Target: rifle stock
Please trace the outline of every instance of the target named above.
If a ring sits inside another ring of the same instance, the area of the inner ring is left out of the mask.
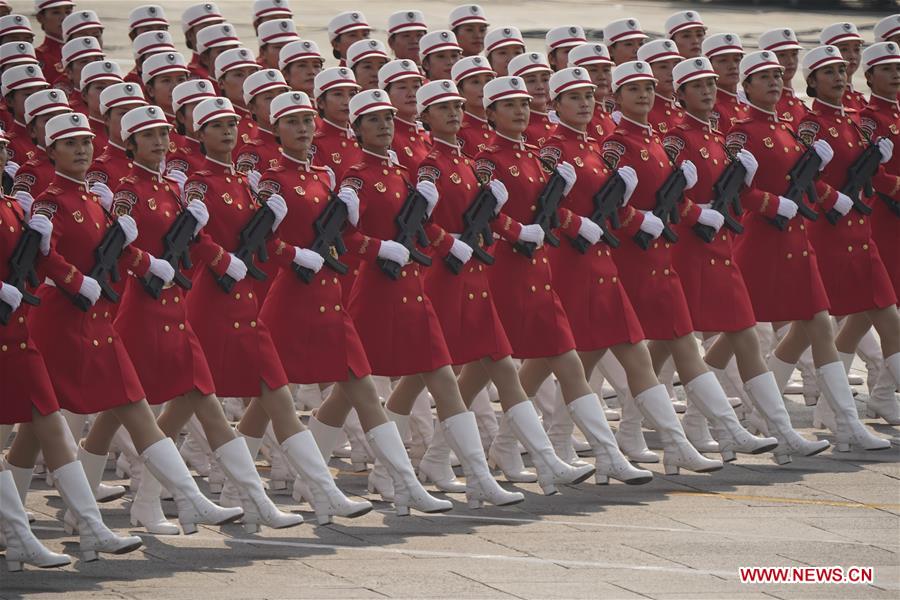
[[[544,231],[544,242],[555,247],[559,246],[560,240],[551,230],[559,225],[558,209],[565,189],[566,182],[558,172],[554,170],[537,200],[536,205],[535,217],[533,223],[541,226]],[[519,252],[530,258],[534,255],[538,245],[532,242],[516,242],[513,247]]]
[[[34,267],[41,241],[41,235],[26,225],[9,259],[10,274],[4,284],[15,286],[22,294],[22,302],[36,306],[40,304],[40,299],[27,291],[26,285],[36,286],[40,283]],[[0,324],[7,325],[13,312],[12,307],[4,302],[0,301]]]
[[[324,264],[337,273],[344,274],[348,271],[348,266],[340,262],[337,257],[345,253],[346,249],[342,236],[342,231],[348,217],[348,208],[332,191],[328,204],[313,224],[316,237],[310,249],[319,254],[325,260]],[[306,284],[310,284],[315,275],[314,270],[294,264],[293,268],[298,277]]]
[[[656,193],[656,205],[651,212],[663,221],[664,226],[662,234],[666,239],[674,243],[679,239],[676,233],[669,227],[669,223],[678,223],[681,219],[677,208],[683,199],[683,193],[688,183],[682,169],[676,167]],[[633,238],[636,244],[644,250],[648,248],[653,237],[645,231],[638,231]]]
[[[488,265],[494,264],[494,257],[482,248],[481,241],[486,246],[493,245],[493,233],[489,224],[496,217],[495,213],[497,204],[497,200],[488,186],[484,185],[480,189],[477,195],[463,215],[464,228],[458,239],[473,248],[473,256]],[[445,264],[455,274],[459,274],[464,264],[452,254],[448,254],[445,258]]]
[[[266,243],[276,219],[276,214],[264,203],[253,215],[242,230],[239,237],[240,242],[237,251],[233,254],[247,265],[247,275],[261,281],[266,279],[266,274],[254,264],[254,258],[258,258],[259,262],[266,262],[268,258]],[[230,292],[236,282],[233,278],[225,274],[217,278],[217,282],[225,292]]]
[[[191,289],[192,283],[184,274],[181,269],[189,270],[192,266],[189,249],[190,244],[194,238],[194,232],[198,223],[195,217],[188,210],[183,210],[173,223],[163,238],[164,252],[160,258],[170,264],[175,271],[174,282],[185,290]],[[144,289],[154,298],[158,299],[164,286],[163,280],[149,273],[142,281]]]
[[[407,183],[408,195],[396,218],[398,233],[394,240],[407,248],[410,254],[410,259],[425,266],[430,266],[432,262],[430,258],[419,250],[417,246],[428,247],[429,241],[424,229],[424,224],[428,217],[428,203],[425,197],[413,187]],[[383,272],[394,280],[398,279],[403,266],[393,261],[379,258],[377,263]]]

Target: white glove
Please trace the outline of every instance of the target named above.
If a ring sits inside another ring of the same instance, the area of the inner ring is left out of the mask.
[[[246,264],[232,253],[229,253],[230,258],[230,262],[226,270],[226,275],[227,275],[237,282],[243,280],[246,276],[247,272],[247,268]]]
[[[592,245],[596,244],[600,239],[603,233],[602,228],[592,220],[586,217],[581,217],[581,222],[578,233],[582,237],[588,241]]]
[[[85,275],[79,290],[79,294],[89,300],[92,305],[96,304],[100,297],[102,292],[100,285],[94,278]]]
[[[249,183],[252,191],[254,194],[258,193],[258,189],[261,178],[261,173],[255,169],[247,172],[246,176]]]
[[[108,213],[111,209],[113,198],[112,190],[105,184],[100,182],[96,182],[90,186],[89,191],[99,197],[100,203]]]
[[[717,233],[724,224],[724,216],[718,211],[706,208],[703,208],[698,218],[698,223],[714,228]]]
[[[565,181],[565,186],[563,194],[564,196],[569,194],[577,179],[577,175],[574,168],[570,163],[563,161],[556,166],[556,170]]]
[[[625,183],[626,189],[623,198],[623,206],[627,205],[638,183],[638,177],[635,170],[629,166],[622,166],[617,171],[618,175],[622,178]]]
[[[409,252],[407,248],[401,244],[391,240],[383,240],[377,254],[378,257],[384,259],[394,262],[401,265],[406,265],[409,261]]]
[[[169,284],[173,279],[175,275],[174,269],[169,262],[150,255],[149,258],[150,261],[149,272],[162,280],[165,284]]]
[[[52,222],[45,216],[41,214],[35,214],[28,222],[28,227],[41,234],[40,250],[43,255],[49,255],[50,244],[53,228]]]
[[[495,210],[495,215],[499,213],[507,201],[509,196],[508,191],[505,185],[502,181],[495,179],[491,179],[488,185],[491,192],[497,200],[497,204]]]
[[[342,187],[337,194],[338,199],[344,203],[347,207],[348,213],[348,221],[354,226],[358,226],[359,217],[360,201],[357,193],[354,189],[346,187]]]
[[[644,218],[640,226],[640,230],[651,235],[654,240],[662,234],[664,227],[663,221],[651,212],[647,211],[643,213]]]
[[[825,168],[834,156],[834,151],[831,147],[825,140],[820,139],[813,142],[812,146],[817,155],[819,156],[822,162],[820,166],[820,171],[824,170]]]
[[[266,201],[266,206],[274,212],[275,216],[275,221],[272,226],[272,231],[275,232],[287,214],[288,210],[286,202],[282,196],[278,194],[272,194]]]
[[[16,311],[20,305],[22,300],[22,294],[15,286],[1,282],[0,283],[0,301],[4,302],[12,308],[12,312]]]
[[[117,218],[117,222],[125,234],[125,243],[123,247],[130,245],[138,237],[138,228],[136,223],[130,215],[123,215]]]
[[[471,258],[473,254],[473,248],[464,242],[463,242],[458,239],[455,239],[450,249],[450,254],[459,260],[462,264],[466,264]]]
[[[397,153],[393,150],[389,148],[387,152],[388,154],[390,164],[396,165],[400,165]]]
[[[745,149],[741,149],[737,154],[735,158],[746,170],[745,181],[745,186],[750,187],[758,169],[758,161],[752,153]]]
[[[425,180],[417,182],[416,190],[425,198],[428,204],[427,211],[427,215],[430,216],[437,203],[439,196],[437,189],[433,182]]]
[[[297,247],[295,245],[295,255],[292,261],[299,266],[309,269],[316,273],[318,273],[324,264],[324,258],[316,252],[308,249]]]
[[[883,164],[891,160],[894,148],[893,142],[889,138],[882,137],[877,141],[878,148],[882,156],[881,163]]]
[[[553,124],[559,124],[561,121],[559,117],[557,112],[554,110],[550,110],[547,115],[549,121]]]
[[[195,228],[194,235],[195,235],[204,227],[205,227],[209,220],[209,213],[208,208],[202,200],[194,199],[189,202],[185,209],[188,212],[197,220],[197,224]]]
[[[792,219],[796,216],[798,209],[798,205],[790,199],[779,195],[779,203],[777,209],[777,215],[787,218],[788,220]]]
[[[32,205],[34,201],[33,196],[29,192],[23,191],[17,191],[14,196],[26,215],[30,214]]]
[[[543,228],[537,224],[529,224],[527,225],[523,225],[518,238],[518,242],[533,243],[539,247],[543,245],[545,234]]]
[[[16,174],[20,167],[19,163],[9,160],[6,164],[4,168],[4,172],[8,174],[12,178],[14,178]]]
[[[840,192],[837,192],[838,196],[833,208],[837,211],[843,216],[847,215],[853,206],[853,201],[846,195]]]
[[[694,187],[698,180],[698,176],[696,166],[689,160],[685,160],[681,163],[680,168],[686,179],[686,184],[685,189],[690,189]]]
[[[622,116],[623,116],[621,111],[617,110],[616,110],[612,112],[610,116],[614,123],[617,125],[620,123]]]
[[[326,165],[324,168],[328,177],[328,182],[329,190],[334,190],[336,183],[336,177],[334,172],[331,167]]]
[[[175,181],[179,189],[180,195],[183,195],[184,187],[187,180],[187,175],[185,172],[175,169],[173,169],[165,176],[169,179]]]

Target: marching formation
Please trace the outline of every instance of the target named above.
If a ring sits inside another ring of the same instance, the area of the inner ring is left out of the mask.
[[[273,504],[269,492],[310,504],[319,524],[368,514],[373,504],[343,495],[327,466],[332,455],[350,459],[353,470],[368,471],[369,492],[395,505],[396,514],[448,512],[455,504],[428,491],[464,494],[469,507],[517,505],[526,498],[496,482],[537,482],[546,496],[582,482],[646,484],[654,475],[637,464],[662,462],[666,474],[713,473],[742,454],[771,454],[777,465],[824,452],[890,448],[859,419],[848,372],[857,351],[868,364],[870,416],[900,425],[900,154],[900,14],[882,19],[868,45],[851,22],[823,28],[817,46],[804,52],[791,28],[768,30],[747,50],[736,33],[710,33],[696,10],[679,11],[665,21],[666,38],[651,40],[635,18],[609,22],[596,43],[578,25],[557,26],[546,33],[546,52],[529,52],[517,27],[492,22],[478,4],[458,6],[436,30],[417,9],[392,13],[382,42],[361,11],[342,12],[328,23],[329,50],[299,36],[287,0],[257,0],[251,4],[259,51],[249,48],[213,2],[191,5],[179,18],[190,58],[180,53],[161,6],[139,5],[128,16],[135,66],[129,73],[105,55],[101,17],[66,0],[34,0],[34,17],[45,35],[37,48],[31,20],[0,0],[3,195],[0,224],[0,450],[17,429],[0,467],[0,538],[8,570],[69,565],[70,557],[50,552],[32,535],[24,502],[34,474],[43,472],[65,501],[64,526],[79,537],[83,560],[134,551],[143,541],[108,530],[97,505],[124,497],[126,488],[102,483],[110,451],[120,477],[130,478],[132,526],[160,535],[192,534],[199,526],[241,522],[247,531],[299,526],[304,518]],[[807,439],[794,430],[782,396],[796,367],[802,372],[804,399],[832,441]],[[615,389],[622,414],[609,408],[599,393],[603,378]],[[663,457],[647,448],[644,425],[659,432]],[[261,453],[272,467],[265,485],[255,467]],[[206,477],[216,504],[199,491],[194,475]],[[869,98],[849,83],[861,67]],[[162,499],[173,499],[178,523],[167,520]],[[674,381],[682,383],[687,402],[674,395]],[[803,89],[792,88],[799,68]]]

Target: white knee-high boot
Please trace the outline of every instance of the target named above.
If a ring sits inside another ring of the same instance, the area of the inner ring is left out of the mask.
[[[832,431],[836,434],[836,450],[840,452],[849,452],[852,446],[857,446],[865,450],[882,450],[890,448],[890,441],[875,436],[860,422],[854,398],[848,382],[844,363],[840,361],[821,366],[817,370],[819,388],[828,404],[834,414],[835,427]]]
[[[486,386],[477,394],[473,400],[469,410],[475,415],[484,452],[487,453],[497,434],[499,429],[499,424],[494,407],[493,408]]]
[[[0,472],[0,530],[4,539],[7,571],[12,572],[21,571],[23,563],[43,568],[54,568],[70,564],[71,559],[68,555],[54,553],[45,548],[33,534],[30,529],[26,512],[20,498],[12,473],[4,470]]]

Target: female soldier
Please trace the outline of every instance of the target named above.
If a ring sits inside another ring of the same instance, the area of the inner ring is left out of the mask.
[[[484,85],[496,76],[485,58],[478,56],[470,56],[462,59],[454,64],[451,73],[453,79],[465,101],[461,126],[457,135],[461,150],[471,156],[484,149],[488,144],[493,134],[491,129],[485,117],[485,110],[482,102]]]
[[[588,73],[592,83],[595,87],[595,106],[589,129],[589,135],[600,141],[615,129],[615,124],[611,115],[614,105],[612,98],[611,81],[611,71],[614,64],[605,45],[601,44],[582,44],[572,49],[569,53],[569,60],[568,67],[580,67],[585,69]]]
[[[379,70],[391,60],[384,45],[379,40],[358,40],[347,49],[347,67],[351,69],[357,82],[362,90],[377,88],[379,83]]]
[[[550,117],[549,77],[553,72],[544,54],[533,52],[517,56],[509,62],[509,72],[511,76],[520,77],[525,84],[528,93],[532,98],[530,109],[529,123],[524,135],[527,143],[539,147],[552,135],[555,128],[555,123]]]
[[[777,104],[777,111],[781,120],[797,125],[808,110],[801,99],[794,93],[792,82],[799,65],[799,53],[802,48],[792,28],[780,28],[766,31],[760,35],[757,42],[760,49],[772,52],[784,69],[783,78],[784,85],[782,95]]]
[[[291,89],[304,92],[312,97],[314,91],[314,79],[317,74],[323,70],[324,60],[316,43],[307,39],[287,43],[279,52],[279,67]]]
[[[432,81],[440,79],[450,79],[453,65],[461,59],[463,51],[452,31],[444,30],[437,30],[429,33],[421,39],[419,55],[423,71],[427,80]]]
[[[425,81],[414,62],[407,60],[395,60],[384,65],[379,72],[379,88],[386,92],[397,113],[394,119],[395,128],[392,149],[400,163],[410,172],[414,171],[431,149],[428,135],[417,120],[416,92]]]

